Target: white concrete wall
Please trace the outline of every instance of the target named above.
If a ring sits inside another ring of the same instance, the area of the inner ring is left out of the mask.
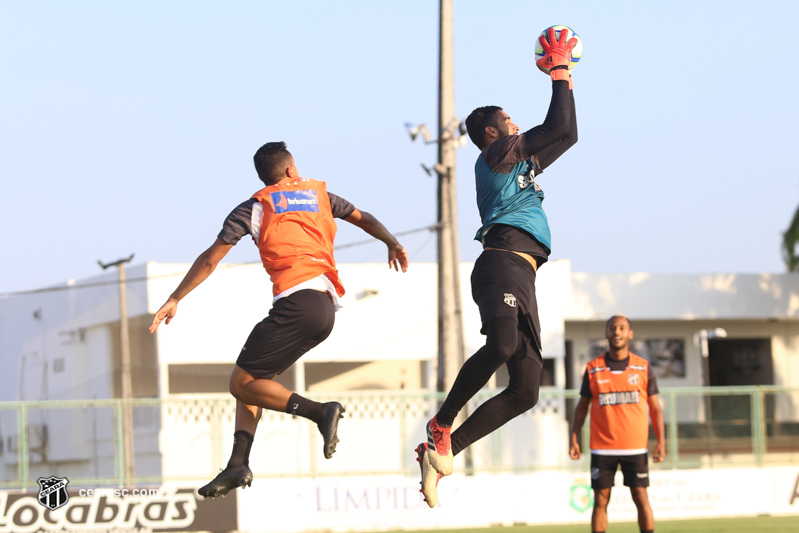
[[[430,510],[418,495],[418,479],[395,476],[303,479],[287,480],[278,484],[253,482],[252,488],[239,494],[239,529],[255,533],[316,531],[371,531],[405,529],[468,529],[501,525],[512,526],[518,524],[538,525],[572,523],[584,524],[586,531],[590,526],[592,499],[589,473],[545,471],[516,475],[452,475],[439,481],[439,504]],[[657,520],[799,514],[799,498],[794,495],[799,475],[797,467],[773,467],[756,469],[672,470],[653,470],[649,497]],[[612,526],[637,520],[637,513],[628,490],[622,486],[620,473],[608,508]],[[284,511],[265,521],[259,506],[264,500]],[[758,487],[756,491],[740,490],[742,486]]]
[[[347,292],[340,300],[344,308],[337,313],[335,329],[327,340],[302,357],[305,362],[408,360],[436,361],[437,355],[437,266],[432,263],[412,263],[408,272],[404,274],[389,270],[386,264],[338,264],[340,275]],[[272,301],[271,285],[260,263],[237,265],[221,265],[208,279],[181,302],[175,320],[157,331],[157,343],[162,376],[166,376],[165,365],[183,363],[233,363],[252,328],[268,314]],[[536,284],[541,314],[543,350],[546,357],[563,358],[563,317],[569,306],[570,284],[570,265],[568,261],[553,261],[542,268]],[[190,265],[151,263],[146,264],[151,279],[148,287],[149,313],[155,313],[174,289]],[[461,266],[462,297],[466,357],[470,356],[484,344],[478,308],[471,298],[470,276],[474,264],[464,262]]]
[[[638,336],[684,335],[689,365],[686,378],[663,386],[702,384],[692,334],[704,327],[725,327],[731,337],[771,336],[777,384],[799,384],[799,274],[767,275],[572,274],[567,259],[543,265],[537,281],[544,356],[562,358],[567,319],[578,360],[587,350],[587,337],[603,337],[592,322],[600,322],[619,310],[633,318]],[[119,315],[116,284],[0,299],[0,364],[15,371],[0,373],[0,400],[110,397],[111,337]],[[305,361],[360,361],[398,359],[435,361],[437,347],[436,265],[429,263],[413,263],[407,275],[391,271],[384,264],[340,264],[341,276],[348,291],[342,299],[345,308],[337,314],[337,324],[330,338],[305,356]],[[164,381],[163,365],[174,363],[233,363],[253,325],[267,315],[272,298],[269,280],[260,264],[223,265],[202,285],[181,302],[177,319],[157,333],[157,351]],[[128,316],[149,318],[174,289],[190,265],[149,263],[128,268]],[[461,268],[466,357],[483,345],[478,310],[472,300],[469,282],[472,264],[464,263]],[[76,283],[80,285],[117,280],[115,270]],[[64,372],[38,377],[57,358],[64,358]],[[585,333],[576,332],[580,322],[587,323]],[[24,393],[18,389],[22,379],[27,383]],[[134,281],[147,274],[149,282]],[[362,297],[375,289],[376,295]]]
[[[436,402],[422,396],[388,392],[379,398],[341,392],[327,396],[341,402],[346,408],[345,418],[340,423],[338,432],[341,442],[332,460],[325,460],[321,453],[322,442],[317,427],[310,421],[274,411],[265,411],[257,429],[250,456],[250,467],[256,477],[348,476],[403,472],[410,475],[419,472],[413,449],[425,439],[425,426],[437,408]],[[218,395],[216,404],[209,401],[183,402],[169,399],[161,409],[163,426],[161,442],[165,477],[171,481],[192,480],[199,482],[211,479],[226,464],[233,444],[235,405],[230,396]],[[568,431],[561,399],[544,398],[534,410],[524,413],[470,447],[473,467],[481,472],[550,469],[570,464],[566,442]],[[467,453],[455,457],[455,470],[463,471]],[[369,435],[381,435],[381,446],[373,446]],[[468,406],[473,410],[486,398],[482,396]]]
[[[653,274],[645,273],[623,274],[599,274],[576,272],[572,274],[573,306],[567,314],[568,319],[581,320],[606,319],[622,309],[625,314],[639,320],[762,319],[799,319],[799,273],[779,274]]]

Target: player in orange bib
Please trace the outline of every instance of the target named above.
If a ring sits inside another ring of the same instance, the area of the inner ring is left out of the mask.
[[[215,242],[199,256],[177,288],[155,315],[149,330],[154,334],[163,320],[168,325],[176,315],[178,302],[208,277],[233,246],[245,235],[250,235],[258,247],[263,264],[273,284],[273,300],[269,315],[253,329],[239,355],[230,378],[230,391],[237,401],[233,450],[227,467],[198,491],[204,497],[223,496],[233,489],[250,485],[253,477],[248,465],[249,455],[257,424],[264,408],[300,416],[315,422],[323,438],[323,455],[329,459],[336,450],[338,422],[346,409],[337,402],[318,403],[288,390],[272,378],[286,370],[305,353],[326,339],[332,330],[339,297],[345,293],[334,262],[333,249],[337,217],[350,222],[387,245],[389,267],[405,272],[409,266],[407,253],[394,236],[371,214],[359,210],[349,202],[327,191],[325,182],[301,178],[293,157],[283,142],[271,142],[261,147],[254,156],[255,169],[265,186],[229,213]]]
[[[625,485],[629,487],[638,512],[638,523],[642,533],[652,533],[654,529],[654,518],[648,497],[649,476],[647,460],[648,454],[649,416],[651,420],[657,442],[653,455],[654,462],[661,462],[665,457],[665,437],[663,416],[658,397],[657,383],[648,361],[629,352],[629,344],[634,334],[629,319],[623,315],[615,315],[608,320],[605,333],[609,344],[609,351],[588,363],[581,388],[581,397],[575,410],[571,435],[570,456],[575,460],[582,458],[578,437],[590,408],[591,485],[594,490],[594,507],[592,517],[592,532],[605,533],[608,524],[607,507],[617,468],[621,466]]]

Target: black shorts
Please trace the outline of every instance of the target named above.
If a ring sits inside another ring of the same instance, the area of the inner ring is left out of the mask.
[[[593,489],[602,489],[612,487],[614,483],[614,478],[619,465],[623,474],[623,485],[630,487],[649,487],[648,453],[632,455],[599,455],[592,453],[591,458],[591,485]]]
[[[305,353],[326,339],[332,331],[335,319],[335,309],[330,295],[326,292],[314,290],[300,290],[275,302],[267,317],[254,327],[238,357],[236,365],[257,378],[271,379],[286,370]]]
[[[541,351],[540,327],[535,289],[536,270],[527,260],[513,252],[498,250],[485,250],[476,261],[471,276],[472,296],[479,309],[483,327],[493,320],[504,317],[511,318],[519,324],[519,329],[528,339],[528,355],[542,364]]]

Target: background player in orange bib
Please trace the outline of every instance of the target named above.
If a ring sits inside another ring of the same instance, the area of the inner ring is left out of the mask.
[[[357,209],[351,203],[327,191],[325,183],[300,177],[293,157],[283,142],[271,142],[261,147],[254,156],[255,168],[265,187],[234,209],[227,217],[215,242],[199,256],[177,288],[155,315],[149,330],[153,334],[164,319],[168,325],[176,315],[178,302],[208,277],[231,248],[245,235],[250,235],[258,247],[263,264],[273,284],[273,298],[268,317],[254,327],[239,355],[230,378],[230,392],[236,399],[236,417],[233,450],[227,467],[213,480],[198,491],[204,497],[223,496],[233,489],[251,485],[253,475],[248,466],[250,449],[263,408],[290,413],[315,421],[323,438],[323,455],[329,459],[336,449],[338,420],[343,417],[344,407],[337,402],[318,403],[292,392],[273,380],[275,376],[285,371],[305,353],[326,339],[333,329],[335,311],[339,308],[338,299],[344,292],[333,257],[333,244],[336,231],[335,218],[344,219],[388,245],[388,266],[406,272],[408,265],[407,253],[392,234],[371,214]]]
[[[581,397],[575,410],[571,435],[570,456],[575,460],[582,458],[578,437],[590,408],[591,483],[594,490],[594,507],[592,517],[592,532],[603,533],[608,527],[607,507],[617,468],[621,466],[625,485],[629,487],[638,512],[639,527],[642,533],[654,532],[654,518],[648,497],[649,476],[647,460],[648,454],[649,416],[652,423],[657,442],[653,455],[654,462],[661,462],[665,457],[665,440],[663,416],[659,401],[657,384],[648,361],[629,352],[629,344],[634,335],[629,319],[623,315],[614,315],[606,323],[606,337],[609,343],[609,351],[588,363],[580,393]]]

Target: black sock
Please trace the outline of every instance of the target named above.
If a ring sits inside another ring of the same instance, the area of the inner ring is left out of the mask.
[[[640,532],[643,533],[654,533],[654,529],[646,530],[641,529]]]
[[[317,423],[321,420],[322,410],[322,404],[308,399],[301,396],[296,393],[292,393],[290,397],[285,411],[293,416],[300,416],[311,420]]]
[[[243,430],[237,430],[234,434],[234,440],[232,453],[227,466],[229,468],[233,468],[249,464],[249,455],[254,438],[252,434]]]

